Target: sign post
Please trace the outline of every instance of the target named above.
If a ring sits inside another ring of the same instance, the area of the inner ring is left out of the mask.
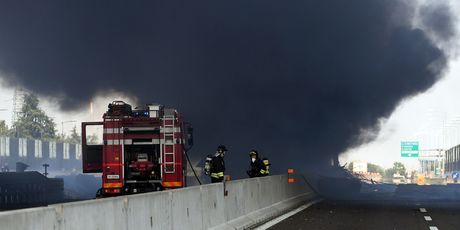
[[[401,157],[419,157],[419,142],[415,141],[403,141],[405,142],[401,142]]]

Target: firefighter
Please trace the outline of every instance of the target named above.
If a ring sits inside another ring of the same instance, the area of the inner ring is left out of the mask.
[[[267,159],[266,157],[262,159],[263,164],[264,168],[261,172],[262,174],[262,176],[268,176],[269,174],[269,168],[271,164],[269,162],[268,157]]]
[[[210,170],[209,168],[211,180],[212,183],[218,183],[224,181],[225,164],[224,160],[224,156],[227,150],[225,146],[223,145],[219,145],[221,146],[218,146],[216,154],[212,157],[210,164]]]
[[[265,167],[263,161],[260,159],[257,151],[253,149],[253,150],[250,151],[249,154],[251,160],[250,164],[250,168],[247,172],[248,176],[252,178],[253,177],[260,177],[265,175]]]

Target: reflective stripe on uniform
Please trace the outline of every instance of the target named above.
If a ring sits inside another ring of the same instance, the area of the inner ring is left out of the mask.
[[[220,178],[224,177],[224,172],[220,172],[218,173],[211,173],[211,177],[216,178]]]

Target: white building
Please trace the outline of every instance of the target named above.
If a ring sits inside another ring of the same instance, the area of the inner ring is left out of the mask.
[[[353,164],[353,172],[356,173],[367,173],[368,171],[367,166],[367,162],[363,161],[354,161]]]

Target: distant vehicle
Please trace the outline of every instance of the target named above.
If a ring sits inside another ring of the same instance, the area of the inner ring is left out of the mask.
[[[393,183],[398,184],[403,184],[407,183],[407,180],[404,175],[396,174],[394,174],[393,177]]]
[[[455,184],[456,182],[457,184],[458,180],[460,173],[456,171],[452,173],[452,179]]]
[[[180,114],[174,109],[165,107],[161,105],[148,105],[132,110],[130,105],[122,101],[115,101],[108,106],[108,110],[103,116],[103,122],[82,122],[82,160],[84,173],[102,173],[102,188],[98,191],[97,196],[103,197],[179,188],[186,186],[186,150],[192,146],[193,142],[192,128],[189,124],[184,122]],[[86,135],[88,126],[100,126],[103,125],[103,144],[97,145],[87,144]]]

